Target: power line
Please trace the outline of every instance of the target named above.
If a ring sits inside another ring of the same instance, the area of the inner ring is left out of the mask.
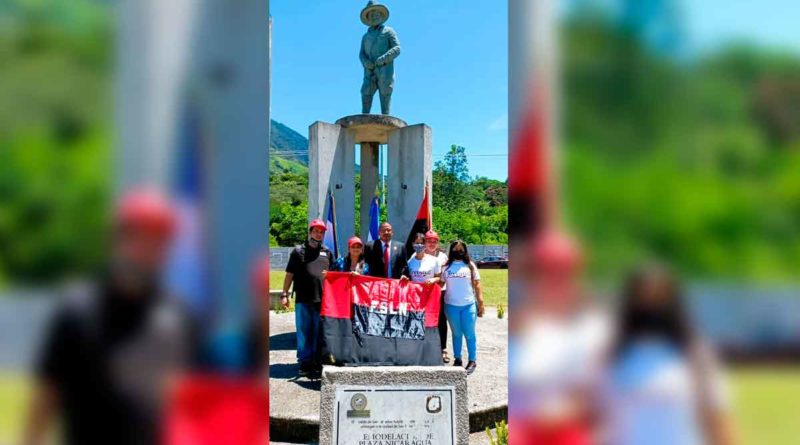
[[[306,151],[282,151],[278,152],[270,152],[270,156],[281,157],[285,158],[294,157],[298,155],[306,155],[309,153]],[[476,157],[508,157],[508,153],[490,153],[488,154],[466,154],[465,156],[469,158]],[[444,158],[448,155],[442,155],[436,154],[431,156],[434,158]]]

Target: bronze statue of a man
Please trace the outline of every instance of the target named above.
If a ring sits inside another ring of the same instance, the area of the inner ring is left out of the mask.
[[[369,0],[366,6],[361,12],[361,21],[369,27],[362,39],[360,54],[360,60],[364,68],[364,78],[361,90],[362,98],[362,113],[369,114],[371,110],[373,98],[376,91],[380,93],[381,113],[385,115],[390,114],[390,103],[393,90],[394,78],[393,60],[400,54],[400,45],[395,31],[384,24],[390,15],[387,7],[373,0]]]

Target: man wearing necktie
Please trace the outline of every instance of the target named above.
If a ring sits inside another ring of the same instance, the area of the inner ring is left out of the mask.
[[[390,223],[385,222],[380,225],[379,232],[379,239],[368,245],[366,252],[366,260],[369,266],[370,275],[378,277],[400,279],[407,279],[408,271],[407,261],[408,259],[404,243],[392,240],[393,230]]]

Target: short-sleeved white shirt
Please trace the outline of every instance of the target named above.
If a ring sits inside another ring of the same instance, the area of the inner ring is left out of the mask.
[[[444,266],[447,263],[448,257],[444,252],[438,251],[436,257],[438,260],[443,271]],[[443,293],[446,289],[446,285],[442,285],[442,291]]]
[[[611,443],[623,445],[634,445],[644,443],[656,445],[694,445],[702,443],[702,413],[698,412],[699,398],[703,394],[710,409],[723,410],[729,406],[729,396],[724,379],[716,361],[708,350],[703,353],[701,359],[706,363],[701,368],[704,375],[700,377],[688,358],[666,342],[655,339],[642,339],[627,347],[622,356],[612,365],[607,373],[604,395],[606,403],[604,411],[608,419],[608,435]]]
[[[454,261],[442,271],[442,276],[445,281],[447,287],[447,291],[445,295],[445,303],[450,305],[459,306],[463,306],[475,303],[475,295],[472,283],[473,273],[468,265],[462,261]],[[476,265],[472,262],[472,266],[475,281],[480,280],[480,274]]]
[[[417,259],[416,255],[412,256],[408,261],[408,267],[411,280],[417,283],[422,283],[434,277],[441,272],[441,266],[437,258],[426,253],[421,260]]]

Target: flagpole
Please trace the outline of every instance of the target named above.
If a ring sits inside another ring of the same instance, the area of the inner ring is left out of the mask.
[[[425,193],[427,197],[428,201],[428,212],[429,230],[433,231],[433,224],[432,213],[433,209],[432,202],[432,185],[426,179],[425,188]]]
[[[336,211],[335,198],[332,190],[328,189],[331,197],[331,209],[333,225],[333,236],[334,244],[337,248],[337,255],[339,252],[339,245],[338,232],[337,228],[338,224],[336,216]]]
[[[383,156],[383,149],[381,145],[377,145],[378,156],[379,162],[379,170],[378,168],[379,179],[377,183],[380,185],[380,199],[382,203],[382,207],[386,205],[385,186],[384,177],[386,169],[384,165],[385,161],[385,156]]]
[[[378,223],[379,225],[381,223],[380,218],[380,211],[381,205],[383,205],[385,205],[385,202],[382,204],[383,196],[383,191],[381,186],[380,188],[380,177],[378,182],[376,182],[375,191],[375,195],[378,199],[378,211],[377,215]],[[379,168],[379,177],[380,175],[380,166]]]

